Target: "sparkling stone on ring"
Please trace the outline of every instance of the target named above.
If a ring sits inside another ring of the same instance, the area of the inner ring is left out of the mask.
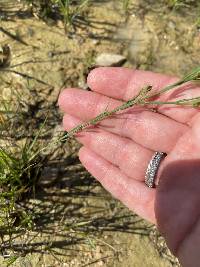
[[[148,187],[152,188],[155,187],[155,181],[157,172],[161,161],[166,155],[166,153],[162,152],[155,152],[155,153],[152,158],[148,165],[145,176],[145,183]]]

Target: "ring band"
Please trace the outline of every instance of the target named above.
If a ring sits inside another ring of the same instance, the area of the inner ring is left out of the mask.
[[[166,153],[162,152],[155,152],[155,153],[152,158],[148,165],[145,176],[145,184],[150,188],[154,188],[155,186],[155,181],[157,172],[161,161],[166,155]]]

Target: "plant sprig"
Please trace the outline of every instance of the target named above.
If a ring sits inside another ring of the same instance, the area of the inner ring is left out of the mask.
[[[181,86],[189,82],[200,81],[200,67],[198,67],[178,81],[172,84],[165,87],[157,92],[152,92],[152,86],[148,85],[141,89],[139,93],[131,99],[125,102],[114,109],[110,111],[104,111],[95,117],[75,127],[69,131],[63,136],[52,142],[46,147],[44,147],[36,152],[31,159],[33,159],[40,153],[48,149],[52,146],[56,146],[56,145],[69,139],[73,137],[77,134],[90,127],[97,125],[101,121],[119,112],[137,105],[137,106],[166,105],[171,105],[196,107],[200,107],[200,96],[192,98],[185,99],[181,99],[174,101],[169,101],[151,100],[171,90],[176,89]]]
[[[93,126],[97,124],[104,119],[111,116],[116,113],[125,109],[127,109],[140,102],[142,98],[148,94],[148,93],[152,88],[152,86],[146,86],[139,92],[140,93],[130,100],[129,100],[121,105],[110,111],[105,111],[101,113],[97,116],[86,122],[77,126],[68,132],[67,137],[71,137],[75,135],[77,133],[89,127],[89,126]]]
[[[151,94],[150,91],[151,93],[152,86],[149,85],[141,89],[141,90],[138,95],[137,95],[131,99],[125,102],[121,105],[110,111],[104,111],[95,117],[86,122],[82,123],[75,127],[71,130],[63,137],[61,141],[63,141],[69,138],[74,137],[74,135],[90,127],[90,126],[94,126],[98,124],[98,123],[106,118],[111,116],[116,113],[123,110],[127,109],[136,105],[142,105],[140,106],[151,105],[179,105],[184,106],[199,107],[200,105],[200,96],[198,97],[185,99],[181,99],[174,101],[152,101],[151,99],[159,96],[169,91],[189,82],[199,81],[200,79],[200,67],[198,67],[178,81],[172,84],[165,87],[159,91],[155,93],[155,92]]]

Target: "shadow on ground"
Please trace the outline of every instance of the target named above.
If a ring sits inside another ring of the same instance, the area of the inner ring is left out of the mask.
[[[1,243],[1,250],[3,255],[8,255],[10,250],[24,256],[28,253],[47,253],[53,249],[55,255],[64,255],[78,249],[75,245],[85,244],[88,242],[95,243],[99,243],[98,237],[103,234],[111,234],[114,232],[119,232],[143,235],[149,235],[153,227],[144,225],[143,221],[135,215],[132,215],[108,195],[93,178],[85,170],[80,164],[76,157],[70,158],[49,162],[47,167],[43,170],[43,175],[39,186],[36,191],[35,197],[18,204],[19,211],[24,210],[30,214],[32,218],[32,228],[28,233],[20,229],[11,235],[9,239]],[[104,241],[102,241],[104,246],[110,246]]]

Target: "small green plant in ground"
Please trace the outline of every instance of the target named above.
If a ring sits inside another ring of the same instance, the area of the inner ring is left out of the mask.
[[[74,1],[68,0],[51,0],[54,5],[55,3],[58,7],[62,16],[63,16],[64,21],[66,28],[68,25],[72,25],[75,19],[83,10],[89,4],[90,0],[81,0],[76,2],[78,3],[74,4],[73,5]]]
[[[176,9],[182,7],[191,7],[189,6],[199,3],[195,0],[167,0],[167,4],[171,7],[172,7]]]
[[[26,138],[28,139],[19,146],[15,140],[5,139],[3,141],[1,136],[0,153],[0,226],[1,250],[1,254],[4,255],[4,251],[3,247],[4,241],[9,245],[10,250],[12,250],[12,236],[18,232],[31,229],[34,223],[33,216],[30,210],[20,205],[21,201],[28,196],[34,195],[36,185],[41,173],[41,169],[43,166],[45,158],[38,153],[39,148],[38,145],[38,138],[41,132],[40,129],[34,138]],[[8,114],[4,113],[4,120],[1,126],[2,131],[7,131],[7,126],[5,126]]]
[[[169,5],[175,7],[175,8],[181,6],[185,5],[185,1],[183,0],[169,0]]]
[[[91,1],[92,0],[76,0],[78,1],[70,0],[52,0],[48,1],[32,0],[25,0],[25,2],[33,8],[39,13],[41,17],[50,17],[54,19],[62,19],[64,23],[66,31],[69,26],[75,25],[74,24],[78,16],[80,16],[89,5]]]
[[[40,156],[32,158],[33,152],[35,153],[34,148],[32,149],[31,147],[33,143],[29,144],[27,143],[21,148],[16,149],[13,151],[7,147],[0,147],[0,187],[1,191],[0,196],[0,203],[1,207],[0,216],[0,230],[4,229],[4,232],[9,232],[11,227],[21,225],[29,221],[25,219],[23,211],[19,214],[16,213],[16,204],[18,200],[35,188],[40,172],[42,166],[42,162]],[[10,219],[7,221],[8,225],[6,225],[6,219]],[[14,230],[14,228],[11,229]]]
[[[124,13],[128,13],[129,7],[131,3],[131,1],[129,0],[122,0],[123,10],[126,12]]]

